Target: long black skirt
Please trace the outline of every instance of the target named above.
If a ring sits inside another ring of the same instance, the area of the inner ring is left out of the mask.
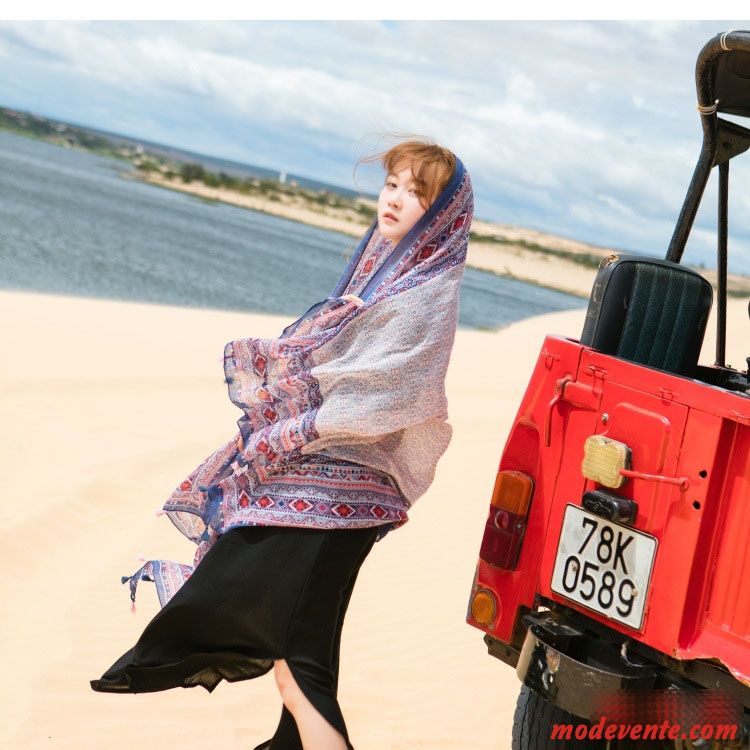
[[[337,699],[340,639],[344,618],[360,566],[374,544],[379,528],[323,530],[291,527],[253,526],[232,529],[220,536],[185,583],[148,624],[134,647],[122,655],[91,687],[100,692],[139,693],[200,686],[211,692],[222,679],[232,682],[257,677],[271,671],[275,659],[285,659],[300,689],[325,719],[345,738],[348,748],[353,750]],[[284,705],[275,735],[254,750],[303,750],[295,719]]]

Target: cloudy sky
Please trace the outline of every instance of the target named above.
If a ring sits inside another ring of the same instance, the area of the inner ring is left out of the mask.
[[[750,28],[750,20],[700,22],[354,22],[0,22],[0,105],[11,107],[352,187],[352,163],[376,142],[366,134],[393,131],[427,134],[457,152],[473,175],[478,217],[545,230],[590,242],[664,256],[700,148],[701,130],[695,107],[694,64],[699,49],[712,35],[730,28]],[[730,270],[750,273],[750,156],[738,159],[730,179]],[[715,264],[715,176],[704,200],[685,260]]]

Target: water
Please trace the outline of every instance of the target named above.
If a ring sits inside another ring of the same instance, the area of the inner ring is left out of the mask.
[[[356,243],[351,237],[239,208],[215,203],[123,178],[132,169],[128,163],[0,132],[0,288],[188,306],[273,313],[296,317],[330,293],[345,265],[344,253]],[[460,326],[494,329],[532,315],[584,306],[582,299],[467,268],[461,290]]]

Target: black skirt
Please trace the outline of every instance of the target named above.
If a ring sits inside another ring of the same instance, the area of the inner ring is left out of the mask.
[[[91,687],[100,692],[139,693],[200,686],[211,692],[222,679],[232,682],[257,677],[271,670],[275,659],[285,659],[300,689],[326,720],[342,734],[351,750],[347,730],[337,699],[340,638],[344,617],[360,566],[374,544],[379,528],[325,530],[289,527],[255,526],[233,528],[219,537],[184,584],[148,624],[135,646],[122,655]],[[283,706],[279,725],[273,737],[254,750],[303,750],[293,715]]]

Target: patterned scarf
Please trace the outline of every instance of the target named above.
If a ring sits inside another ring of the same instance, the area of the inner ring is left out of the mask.
[[[458,159],[453,177],[427,212],[395,247],[379,233],[376,218],[358,246],[330,297],[315,305],[274,339],[244,338],[227,343],[224,352],[224,371],[230,400],[242,411],[237,434],[207,457],[173,491],[161,510],[198,547],[192,566],[161,560],[151,560],[121,582],[130,582],[133,611],[138,580],[154,580],[162,607],[191,574],[221,533],[242,524],[249,489],[266,480],[271,472],[313,453],[375,468],[392,476],[409,505],[425,492],[433,480],[437,463],[451,439],[444,383],[458,319],[459,289],[464,267],[473,208],[471,180]]]

